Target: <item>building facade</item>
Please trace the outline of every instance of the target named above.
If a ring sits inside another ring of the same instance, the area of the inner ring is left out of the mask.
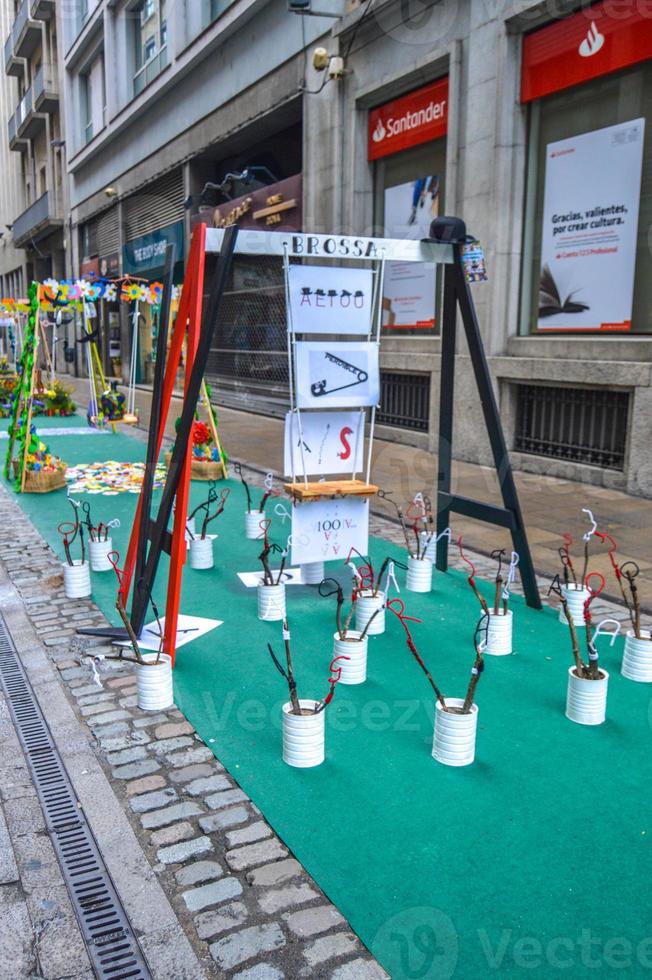
[[[69,209],[65,160],[65,135],[60,100],[61,86],[60,77],[59,26],[64,9],[53,0],[19,0],[3,4],[5,17],[4,72],[9,81],[10,114],[6,122],[8,146],[18,164],[19,179],[10,204],[12,246],[22,252],[22,261],[17,267],[13,282],[3,283],[4,288],[24,293],[27,284],[33,279],[42,280],[50,276],[63,277],[68,268],[66,224]],[[10,176],[16,164],[12,161],[9,171]]]
[[[652,414],[651,260],[648,236],[651,199],[652,11],[636,0],[532,3],[525,0],[442,0],[413,7],[393,0],[346,4],[328,0],[312,6],[338,14],[332,18],[291,13],[281,0],[89,2],[68,10],[61,26],[65,68],[66,150],[70,184],[71,265],[76,270],[158,277],[166,242],[176,242],[180,282],[193,222],[238,223],[245,227],[301,227],[304,231],[422,236],[436,214],[458,214],[484,246],[489,281],[473,284],[474,296],[515,466],[652,496],[650,425]],[[440,284],[427,268],[410,279],[402,268],[392,268],[386,288],[379,435],[432,451],[436,448],[440,360],[439,326]],[[216,397],[234,406],[282,414],[287,398],[282,275],[277,264],[255,260],[237,262],[210,366]],[[454,456],[488,464],[490,454],[464,342],[460,340],[457,369]],[[133,321],[116,309],[105,325],[104,356],[123,374]],[[155,320],[148,316],[138,325],[139,380],[150,379]]]
[[[16,109],[16,95],[14,79],[3,72],[0,87],[0,123],[3,135],[0,141],[0,166],[3,176],[0,186],[0,293],[1,297],[18,298],[25,296],[26,281],[25,256],[23,251],[14,246],[12,231],[13,221],[16,216],[16,202],[23,200],[23,188],[21,176],[20,157],[10,149],[7,126]],[[4,0],[0,5],[0,40],[9,37],[14,20],[14,7],[8,0]]]

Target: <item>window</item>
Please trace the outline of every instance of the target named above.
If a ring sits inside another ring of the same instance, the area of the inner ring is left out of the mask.
[[[89,75],[81,75],[81,86],[82,120],[83,140],[85,144],[91,141],[93,137],[92,106],[92,101],[91,80]]]
[[[529,144],[525,226],[523,252],[520,330],[522,334],[541,333],[536,326],[540,322],[539,284],[542,273],[542,246],[545,180],[548,144],[641,118],[645,119],[642,175],[635,260],[631,333],[652,333],[652,256],[648,247],[647,233],[652,221],[652,63],[647,63],[552,94],[529,104]],[[556,284],[560,301],[565,305],[567,292],[577,289],[573,298],[579,302],[591,301],[582,290],[578,272],[569,267],[569,282]],[[602,204],[609,195],[602,194],[597,204]],[[613,282],[613,289],[618,290],[618,282]]]
[[[144,62],[147,62],[156,55],[156,39],[152,36],[147,38],[143,47],[143,54]]]
[[[427,234],[431,220],[442,212],[445,180],[446,141],[444,137],[386,157],[375,162],[374,216],[377,233],[388,237],[405,238],[421,238]],[[385,274],[384,319],[383,332],[388,335],[397,336],[433,334],[438,331],[436,312],[437,279],[434,267],[420,264],[388,263]]]
[[[145,0],[135,11],[132,17],[132,26],[134,45],[134,95],[138,95],[167,65],[167,29],[165,0]],[[147,29],[146,34],[144,30],[145,24]]]
[[[86,73],[80,76],[81,91],[82,135],[84,144],[89,143],[103,128],[105,124],[105,112],[106,94],[103,51],[95,57]]]
[[[234,0],[208,0],[206,7],[206,22],[205,26],[207,26],[221,16],[232,4]]]
[[[428,431],[430,403],[430,374],[399,373],[380,370],[381,388],[380,409],[377,416],[377,422],[391,426],[420,431]]]
[[[623,470],[628,433],[629,393],[603,389],[520,384],[517,386],[517,416],[514,448],[518,451],[563,460],[593,465],[608,469]]]

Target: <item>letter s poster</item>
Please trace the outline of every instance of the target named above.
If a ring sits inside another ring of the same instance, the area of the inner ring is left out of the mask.
[[[292,531],[291,554],[292,566],[319,561],[339,560],[344,562],[353,547],[362,554],[368,553],[369,500],[349,497],[345,498],[323,498],[313,501],[295,503],[292,508]]]
[[[287,476],[308,474],[313,475],[348,474],[361,472],[363,463],[364,423],[365,415],[364,411],[352,412],[331,412],[287,413],[285,421],[284,472]]]
[[[640,118],[548,144],[546,148],[545,180],[537,325],[539,331],[553,330],[627,331],[631,329],[632,306],[641,179],[644,120]]]
[[[334,266],[311,266],[293,263],[289,268],[289,287],[290,315],[289,324],[295,333],[349,334],[366,335],[370,332],[373,300],[373,275],[371,269],[342,268]]]

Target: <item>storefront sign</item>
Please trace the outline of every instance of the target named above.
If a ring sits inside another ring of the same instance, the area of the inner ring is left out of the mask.
[[[80,277],[89,278],[91,279],[99,277],[100,273],[99,258],[94,258],[92,259],[88,259],[80,263]]]
[[[294,412],[287,413],[285,421],[284,470],[285,475],[294,477],[298,474],[327,475],[358,472],[362,471],[365,412],[361,411],[347,412],[304,412],[299,416]]]
[[[521,102],[527,102],[652,58],[652,8],[649,3],[625,2],[614,4],[612,0],[605,0],[573,15],[559,20],[524,37],[521,88]]]
[[[119,276],[120,270],[119,253],[111,253],[113,254],[99,258],[99,273],[102,278],[115,278]]]
[[[631,329],[631,320],[643,149],[644,119],[637,119],[549,144],[546,149],[546,161],[538,319],[538,329],[624,331]]]
[[[369,111],[368,130],[368,159],[371,161],[446,135],[448,115],[448,77],[433,83]]]
[[[294,264],[289,267],[289,297],[292,329],[298,333],[369,334],[372,308],[373,276],[371,270],[347,268],[332,266],[312,266]]]
[[[302,220],[302,176],[299,174],[265,187],[256,189],[248,194],[234,199],[215,208],[213,212],[213,227],[222,228],[234,224],[243,229],[263,229],[270,227],[279,231],[300,231]]]
[[[160,269],[164,265],[166,249],[169,243],[174,243],[176,247],[177,262],[183,261],[184,251],[184,221],[179,221],[154,232],[140,237],[124,245],[123,250],[123,274],[147,276],[152,270]]]
[[[388,262],[386,268],[384,287],[384,309],[383,324],[386,329],[402,330],[409,329],[432,329],[435,324],[435,266],[431,263]],[[386,234],[391,237],[418,240],[428,237],[431,222],[439,213],[439,191],[440,181],[438,175],[432,175],[386,189],[384,198]]]

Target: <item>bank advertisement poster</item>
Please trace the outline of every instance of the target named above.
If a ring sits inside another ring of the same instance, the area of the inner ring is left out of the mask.
[[[373,299],[373,272],[369,269],[346,268],[334,266],[311,266],[300,264],[292,264],[288,271],[291,325],[295,333],[346,334],[366,335],[370,333]]]
[[[435,324],[435,265],[427,263],[388,262],[386,266],[383,308],[383,326],[387,329],[432,329]],[[385,233],[387,237],[414,240],[420,240],[428,236],[431,221],[439,215],[439,195],[440,181],[438,176],[428,176],[387,188],[384,195]]]
[[[628,331],[631,323],[644,132],[644,120],[640,118],[548,144],[546,154],[541,260],[537,326],[540,331],[558,330]]]
[[[358,472],[362,471],[365,410],[349,412],[310,412],[299,415],[295,412],[287,413],[285,421],[284,471],[287,477],[306,474],[320,476]]]

